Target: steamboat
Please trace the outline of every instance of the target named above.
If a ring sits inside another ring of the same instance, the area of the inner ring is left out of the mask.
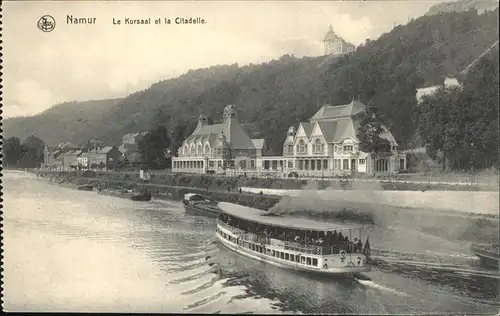
[[[370,247],[368,237],[363,247],[361,239],[361,229],[349,227],[333,227],[327,223],[304,219],[273,215],[268,212],[231,203],[221,202],[217,205],[220,210],[216,223],[216,236],[223,245],[237,253],[253,259],[285,268],[301,271],[333,275],[354,275],[372,270],[369,264],[370,254]]]

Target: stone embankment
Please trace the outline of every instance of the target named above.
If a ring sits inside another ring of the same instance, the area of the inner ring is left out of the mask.
[[[416,181],[408,177],[404,177],[388,179],[370,179],[354,178],[347,181],[338,179],[266,178],[230,177],[211,175],[187,174],[176,174],[152,171],[154,172],[150,183],[170,186],[196,188],[223,191],[227,191],[228,188],[232,190],[242,187],[247,187],[273,189],[288,190],[310,189],[321,190],[325,189],[356,190],[416,191],[498,191],[498,180],[486,182],[462,181],[451,182],[427,181]],[[132,172],[96,172],[92,171],[80,172],[52,172],[49,174],[62,174],[83,177],[93,177],[102,179],[140,181],[138,171]]]
[[[184,185],[169,185],[158,181],[144,182],[139,180],[138,177],[125,176],[120,174],[92,172],[38,172],[38,177],[45,178],[62,185],[76,188],[78,185],[89,184],[109,188],[114,188],[139,189],[146,188],[157,198],[166,198],[175,200],[179,200],[188,192],[201,194],[214,200],[240,204],[246,206],[267,210],[279,202],[281,197],[256,193],[242,192],[235,187],[223,186],[217,187],[213,186],[198,187],[190,186],[189,182]]]

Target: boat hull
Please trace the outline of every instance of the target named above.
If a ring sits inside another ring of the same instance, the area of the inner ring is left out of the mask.
[[[82,185],[84,186],[80,186],[76,189],[83,191],[93,191],[93,186],[89,185]]]
[[[488,251],[479,246],[475,245],[472,245],[471,248],[472,252],[478,257],[480,258],[482,264],[485,266],[493,268],[498,269],[500,268],[500,259],[496,253]]]
[[[252,259],[274,265],[275,266],[292,270],[325,275],[344,275],[348,276],[371,271],[371,266],[353,267],[332,268],[324,269],[310,268],[301,264],[292,264],[291,262],[280,260],[262,253],[257,253],[246,249],[225,239],[219,233],[215,233],[218,239],[224,246],[233,251],[237,253]]]
[[[215,208],[209,207],[205,205],[189,205],[183,204],[185,211],[188,213],[196,215],[203,214],[212,217],[217,217],[219,213]]]
[[[152,197],[151,195],[134,195],[130,197],[131,200],[136,201],[151,201]]]

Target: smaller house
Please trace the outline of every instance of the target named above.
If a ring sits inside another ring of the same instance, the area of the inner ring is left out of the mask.
[[[77,166],[82,169],[88,169],[89,167],[89,157],[87,152],[82,152],[77,158]]]
[[[112,164],[117,161],[120,161],[122,154],[116,146],[108,146],[101,148],[96,148],[88,152],[88,163],[92,169],[99,168],[103,169],[107,169],[108,165]]]
[[[67,152],[62,154],[63,164],[65,170],[73,169],[77,169],[78,165],[78,157],[82,154],[82,150],[71,150]]]

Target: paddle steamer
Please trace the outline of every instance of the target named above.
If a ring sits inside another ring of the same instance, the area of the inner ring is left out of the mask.
[[[217,237],[221,243],[230,249],[242,255],[280,267],[309,272],[314,272],[324,274],[355,274],[372,270],[369,264],[370,252],[369,240],[367,237],[364,247],[361,241],[361,230],[353,227],[334,227],[327,223],[304,219],[281,216],[271,216],[268,212],[231,203],[221,202],[217,205],[221,212],[217,218],[216,233]]]

